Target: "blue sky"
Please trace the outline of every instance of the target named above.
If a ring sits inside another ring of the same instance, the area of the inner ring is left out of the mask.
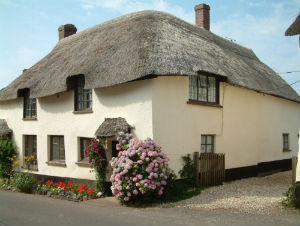
[[[168,12],[186,21],[194,24],[194,6],[201,3],[205,3],[211,6],[211,31],[220,36],[233,40],[237,43],[253,50],[260,60],[279,73],[300,70],[299,41],[299,36],[287,37],[283,36],[285,31],[298,15],[300,6],[299,0],[207,0],[200,1],[186,0],[147,0],[143,1],[129,0],[15,0],[0,0],[0,25],[1,29],[0,42],[0,89],[6,86],[22,73],[23,68],[29,68],[50,52],[58,41],[58,27],[63,24],[71,23],[76,26],[79,32],[89,27],[131,12],[147,9],[158,10]],[[300,80],[300,72],[279,75],[289,83]],[[293,87],[300,94],[300,86],[297,82]]]

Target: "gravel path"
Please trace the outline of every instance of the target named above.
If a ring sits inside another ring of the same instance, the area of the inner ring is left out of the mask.
[[[178,207],[197,208],[211,210],[229,210],[234,212],[238,212],[269,215],[300,215],[299,210],[284,209],[281,204],[282,199],[284,198],[283,193],[286,192],[291,183],[291,171],[284,171],[286,172],[281,172],[271,175],[263,177],[256,177],[233,181],[231,182],[225,182],[224,185],[207,188],[202,191],[200,195],[191,198],[186,200],[175,203],[173,206]]]

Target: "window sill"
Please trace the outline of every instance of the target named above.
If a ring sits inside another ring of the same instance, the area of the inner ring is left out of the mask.
[[[282,151],[284,152],[291,152],[293,150],[289,149],[285,149],[285,150]]]
[[[79,161],[74,164],[76,164],[81,167],[88,167],[89,169],[90,165],[88,161]]]
[[[62,167],[66,167],[66,165],[65,161],[47,161],[49,162],[45,162],[50,166],[55,166]]]
[[[31,168],[33,167],[28,168],[24,166],[21,166],[22,169],[25,169],[29,171],[36,171],[37,173],[38,169],[39,168]]]
[[[93,113],[93,110],[91,109],[87,109],[85,110],[73,111],[73,114],[86,114]]]
[[[37,121],[37,117],[32,117],[34,118],[23,118],[23,121]]]
[[[189,99],[187,102],[187,104],[197,105],[208,106],[220,108],[222,108],[224,107],[216,103],[205,102],[194,100]]]

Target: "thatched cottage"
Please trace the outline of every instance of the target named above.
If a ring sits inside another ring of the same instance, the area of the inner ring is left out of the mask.
[[[151,137],[160,145],[170,158],[170,167],[176,172],[182,168],[181,156],[195,151],[225,153],[227,178],[254,175],[261,171],[289,167],[291,156],[298,151],[297,138],[298,132],[299,96],[283,79],[270,68],[259,60],[253,51],[216,35],[209,30],[209,6],[202,4],[195,7],[196,25],[188,23],[170,14],[154,11],[143,11],[129,14],[100,24],[77,33],[74,25],[64,25],[59,28],[59,42],[49,54],[23,73],[7,87],[0,91],[0,118],[8,132],[12,131],[13,138],[21,157],[32,153],[36,156],[38,164],[37,174],[84,179],[94,179],[94,175],[87,166],[83,153],[89,138],[96,136],[107,138],[107,153],[109,158],[116,153],[115,147],[117,131],[131,132],[141,139]]]
[[[286,36],[290,36],[299,35],[299,49],[300,47],[300,16],[300,12],[295,20],[289,27],[286,31],[285,34]],[[300,181],[300,156],[299,147],[298,150],[298,158],[296,174],[296,181]],[[299,142],[299,146],[300,144],[300,139],[298,136]]]

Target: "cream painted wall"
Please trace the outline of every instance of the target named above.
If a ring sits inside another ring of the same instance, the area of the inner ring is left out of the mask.
[[[130,125],[136,127],[133,131],[136,136],[142,139],[153,137],[156,143],[160,145],[170,158],[170,167],[177,173],[182,167],[181,157],[186,154],[200,151],[201,134],[211,134],[216,135],[216,152],[226,153],[226,169],[231,168],[254,165],[260,162],[285,159],[297,154],[297,144],[299,104],[284,99],[262,94],[246,89],[232,86],[226,83],[220,83],[220,103],[224,108],[187,104],[188,98],[188,77],[181,76],[161,77],[153,79],[133,82],[111,87],[93,90],[93,113],[87,114],[73,114],[73,91],[63,93],[38,99],[37,104],[38,121],[22,121],[23,107],[22,97],[15,100],[0,103],[0,118],[7,119],[9,127],[13,129],[14,141],[23,157],[23,135],[37,135],[38,162],[39,174],[89,179],[94,179],[94,173],[91,173],[89,168],[81,167],[75,164],[79,159],[78,137],[93,137],[96,130],[106,117],[124,117]],[[66,160],[67,167],[50,166],[45,163],[49,160],[49,153],[48,140],[50,135],[64,135]],[[282,152],[282,133],[290,133],[291,148],[292,152]]]
[[[167,153],[171,160],[170,164],[172,169],[177,173],[182,167],[181,157],[186,154],[196,151],[200,152],[201,134],[212,134],[216,135],[216,152],[221,153],[225,153],[226,159],[226,168],[233,168],[254,165],[261,162],[285,159],[290,158],[297,153],[298,148],[297,144],[299,105],[297,103],[268,95],[264,95],[251,90],[232,86],[226,83],[220,83],[220,103],[224,108],[187,104],[188,96],[188,77],[159,77],[154,79],[153,102],[153,130],[154,140],[162,146],[163,150]],[[282,152],[282,133],[289,133],[292,152]]]
[[[13,137],[21,157],[23,156],[23,135],[37,135],[38,174],[43,174],[57,176],[90,179],[94,179],[94,173],[91,173],[89,168],[79,166],[75,164],[79,159],[78,137],[94,137],[94,133],[105,118],[120,117],[124,117],[130,125],[136,128],[132,131],[139,137],[144,138],[153,136],[152,131],[152,81],[148,80],[123,84],[118,86],[93,90],[93,113],[87,114],[73,114],[74,95],[72,91],[38,99],[37,104],[37,121],[25,121],[22,119],[23,115],[23,99],[19,98],[15,100],[0,103],[0,118],[6,119],[10,128],[13,129]],[[50,135],[64,135],[66,167],[49,166],[45,163],[49,160],[49,144],[48,140]]]

